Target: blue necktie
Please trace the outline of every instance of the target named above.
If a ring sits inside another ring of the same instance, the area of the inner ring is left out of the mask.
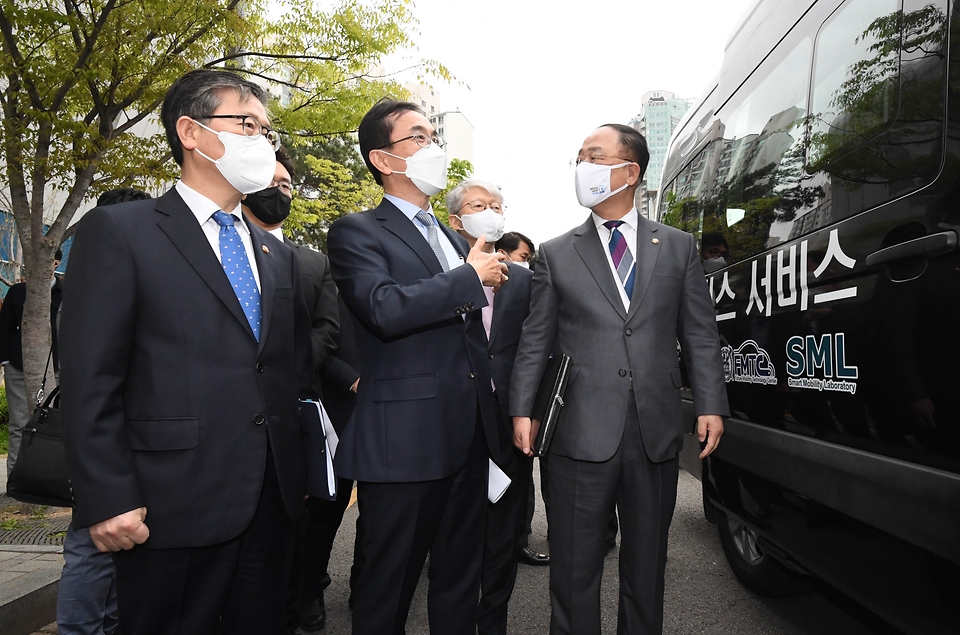
[[[608,245],[613,263],[628,298],[631,299],[635,280],[635,261],[623,235],[618,228],[624,221],[608,221],[602,224],[610,230],[610,236]]]
[[[230,283],[234,290],[255,337],[259,341],[261,317],[260,293],[253,275],[246,251],[235,225],[237,218],[222,211],[216,211],[212,217],[220,227],[219,238],[219,245],[222,265]]]

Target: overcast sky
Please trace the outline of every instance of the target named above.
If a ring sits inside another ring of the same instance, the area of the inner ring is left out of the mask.
[[[415,0],[414,12],[420,21],[419,56],[440,60],[469,88],[431,83],[440,91],[442,110],[460,109],[475,128],[475,176],[501,185],[507,204],[507,229],[521,231],[539,243],[582,223],[588,212],[576,202],[571,161],[588,133],[602,123],[626,123],[638,113],[641,95],[652,90],[667,90],[695,100],[717,74],[729,34],[756,0],[593,0],[544,2],[528,0]]]

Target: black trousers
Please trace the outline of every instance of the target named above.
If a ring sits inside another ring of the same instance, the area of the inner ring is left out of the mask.
[[[211,633],[223,635],[258,635],[282,633],[284,629],[284,612],[293,538],[293,523],[288,517],[282,502],[272,454],[268,449],[264,481],[258,505],[251,523],[240,536],[223,543],[198,548],[153,549],[141,546],[114,554],[117,574],[117,594],[120,624],[124,635],[192,635]]]
[[[331,583],[331,579],[327,571],[333,544],[352,495],[353,481],[349,479],[339,478],[337,484],[337,499],[332,501],[308,496],[305,502],[306,512],[297,523],[293,552],[287,608],[287,630],[292,633],[299,624],[300,611],[314,600],[318,598]]]
[[[358,489],[363,537],[359,550],[364,561],[356,582],[352,623],[354,635],[403,635],[410,605],[428,553],[430,554],[428,604],[430,631],[435,635],[474,635],[476,630],[486,499],[488,453],[481,423],[478,416],[473,447],[463,467],[453,476],[440,480],[415,483],[358,483]]]
[[[550,455],[549,507],[548,512],[551,537],[550,593],[552,606],[550,635],[601,635],[600,588],[611,514],[616,504],[621,530],[619,561],[620,587],[617,635],[658,635],[662,633],[664,580],[668,532],[676,501],[679,465],[677,457],[662,463],[652,463],[643,448],[636,409],[629,408],[620,447],[610,460],[598,463],[576,460],[555,454]]]
[[[532,480],[533,460],[514,448],[510,448],[515,460],[513,467],[508,474],[512,481],[508,489],[496,504],[487,502],[486,527],[477,632],[481,635],[506,635],[508,603],[515,585],[519,553],[525,533],[524,520]]]

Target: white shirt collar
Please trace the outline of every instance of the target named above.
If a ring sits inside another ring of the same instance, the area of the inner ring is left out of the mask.
[[[213,214],[221,209],[215,202],[186,185],[182,181],[178,181],[175,186],[178,193],[201,225],[202,225],[211,219]],[[240,205],[238,202],[236,208],[227,212],[242,220],[236,226],[249,234],[249,229],[243,219]]]
[[[634,206],[627,214],[620,219],[625,224],[635,231],[638,227],[638,212]],[[599,216],[595,213],[591,212],[592,217],[597,228],[599,229],[608,220]]]
[[[427,210],[423,210],[414,204],[390,194],[384,194],[384,198],[393,204],[409,219],[413,221],[418,213],[422,211],[426,211],[435,217],[432,211],[432,207],[428,204]]]
[[[282,242],[284,242],[284,238],[281,227],[277,227],[268,231],[268,233],[272,235]]]

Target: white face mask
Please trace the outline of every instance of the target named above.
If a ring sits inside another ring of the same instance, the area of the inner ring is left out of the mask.
[[[610,181],[611,171],[630,164],[624,163],[610,166],[591,163],[584,161],[576,165],[575,176],[575,183],[578,200],[583,207],[592,208],[628,187],[627,183],[616,190],[611,191]]]
[[[422,148],[409,157],[404,158],[382,150],[384,154],[407,161],[407,171],[394,170],[393,173],[406,175],[420,191],[428,196],[432,196],[447,187],[447,161],[445,151],[434,143]]]
[[[702,261],[702,266],[705,273],[712,273],[726,266],[726,260],[722,257],[717,257],[715,258],[709,258]]]
[[[272,182],[276,165],[276,152],[271,144],[263,135],[253,137],[222,131],[216,131],[199,122],[193,121],[203,128],[216,134],[224,148],[224,155],[215,161],[197,148],[196,153],[215,164],[222,175],[233,187],[243,194],[251,194],[266,189]]]
[[[516,265],[517,266],[527,269],[529,269],[529,263],[526,261],[512,261],[511,259],[511,263]]]
[[[489,208],[481,212],[463,215],[454,215],[460,219],[465,231],[474,238],[485,237],[487,243],[493,243],[500,239],[504,233],[504,225],[505,221],[504,216]]]

